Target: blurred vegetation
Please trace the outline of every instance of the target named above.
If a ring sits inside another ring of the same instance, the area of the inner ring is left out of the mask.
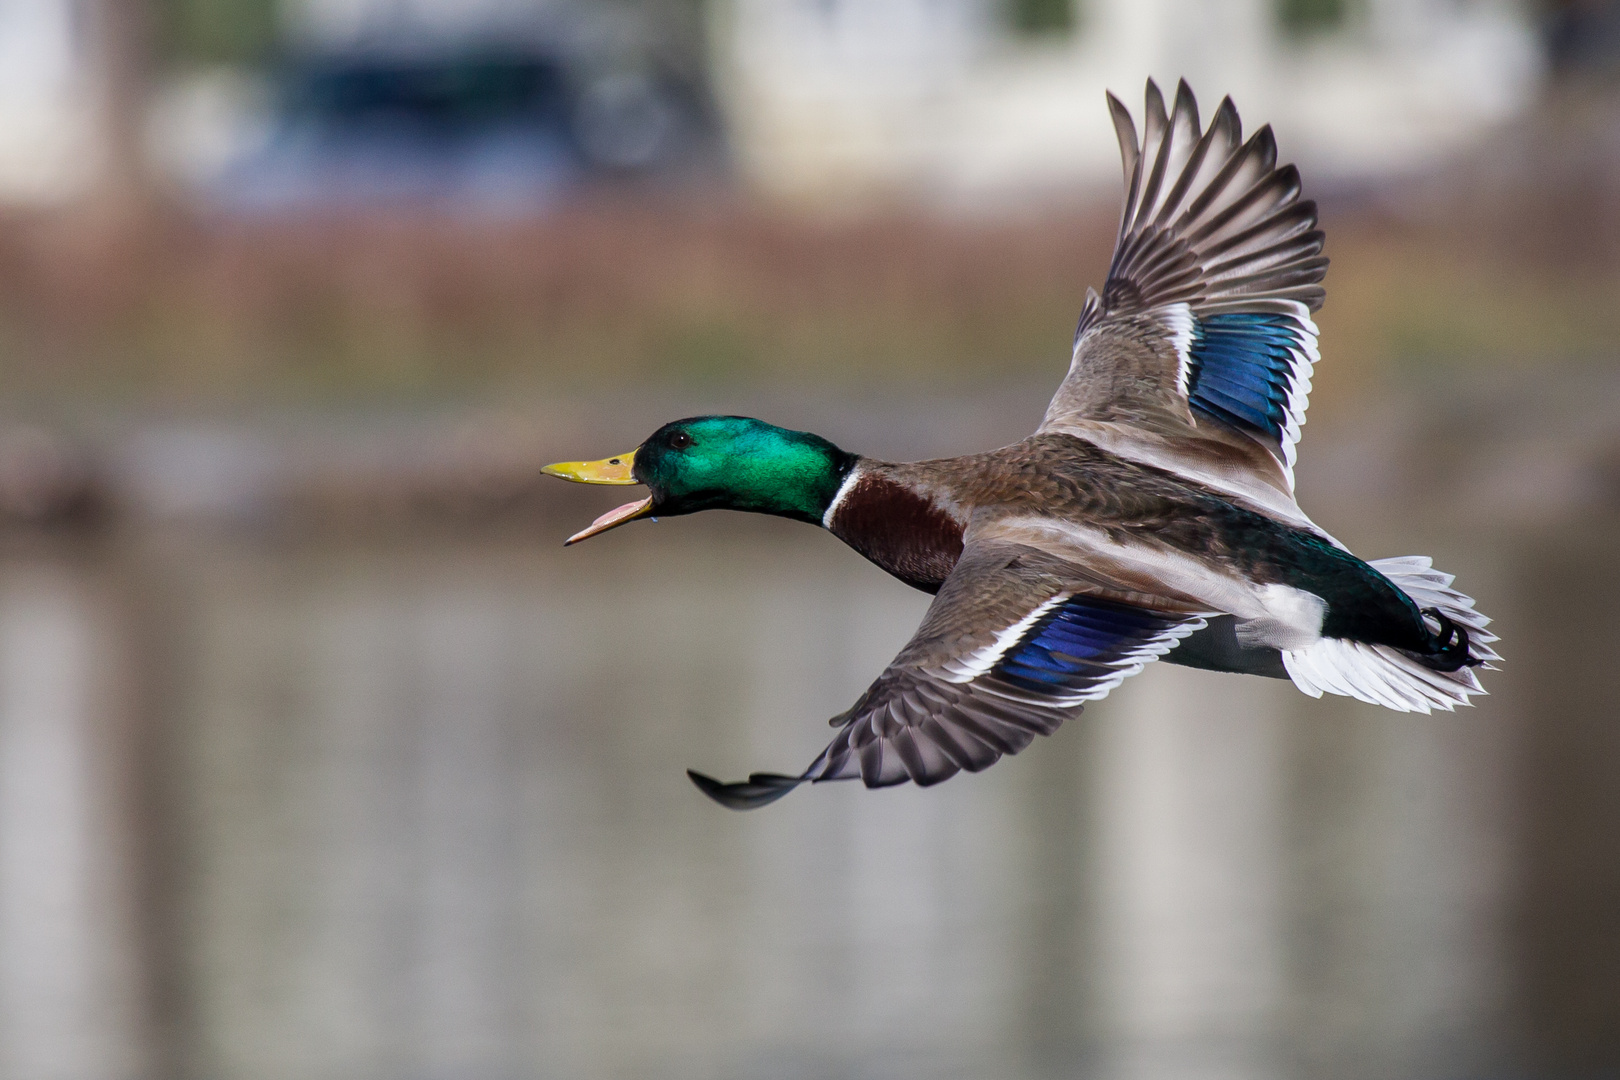
[[[279,0],[156,0],[153,7],[158,27],[159,49],[165,62],[182,66],[231,64],[261,66],[271,61],[279,50],[281,28]]]
[[[1334,30],[1344,26],[1350,14],[1355,0],[1274,0],[1277,21],[1286,33],[1297,36],[1305,36]]]
[[[231,65],[262,69],[274,62],[286,47],[285,0],[151,0],[158,60],[171,67]],[[664,62],[687,77],[695,85],[702,85],[707,63],[705,24],[706,0],[582,0],[580,6],[626,12],[643,28],[645,38]]]
[[[1076,26],[1075,0],[1004,0],[1004,16],[1008,26],[1017,34],[1028,37],[1057,37],[1071,33]]]
[[[0,375],[11,399],[128,401],[337,400],[610,391],[627,383],[969,388],[1008,378],[1057,381],[1087,283],[1100,286],[1115,228],[1112,210],[1063,218],[967,222],[894,215],[825,221],[702,202],[628,200],[589,203],[525,221],[379,214],[208,222],[172,213],[113,228],[81,215],[0,217]],[[1620,332],[1620,261],[1569,257],[1480,238],[1478,232],[1330,211],[1328,303],[1320,315],[1325,360],[1317,381],[1319,395],[1370,387],[1402,365],[1513,365],[1613,355]]]

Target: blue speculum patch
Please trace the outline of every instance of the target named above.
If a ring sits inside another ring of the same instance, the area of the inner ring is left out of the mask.
[[[1228,422],[1262,431],[1281,442],[1287,422],[1288,389],[1296,360],[1293,350],[1304,351],[1304,330],[1293,316],[1279,313],[1225,313],[1197,318],[1189,353],[1189,399],[1192,404]]]
[[[1163,632],[1176,621],[1142,610],[1087,597],[1076,597],[1064,603],[1003,657],[995,669],[997,675],[1025,689],[1041,692],[1077,687],[1106,676],[1109,670],[1102,667]]]

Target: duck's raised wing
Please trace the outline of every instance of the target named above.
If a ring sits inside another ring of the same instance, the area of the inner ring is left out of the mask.
[[[831,721],[840,729],[825,749],[800,776],[758,773],[741,783],[725,784],[693,771],[690,776],[707,795],[734,809],[750,809],[776,800],[802,782],[861,778],[869,788],[912,782],[931,786],[965,769],[974,773],[1027,746],[1037,734],[1049,734],[1087,702],[1101,697],[1206,624],[1202,617],[1182,611],[1158,610],[1109,596],[1136,595],[1036,549],[1015,543],[971,541],[910,642],[850,710]]]
[[[1278,166],[1275,142],[1268,126],[1243,141],[1239,117],[1229,98],[1222,101],[1207,129],[1201,127],[1195,97],[1183,81],[1168,115],[1157,86],[1149,80],[1141,143],[1129,112],[1111,93],[1108,98],[1123,157],[1126,197],[1116,246],[1102,295],[1089,291],[1076,333],[1070,372],[1049,405],[1040,431],[1066,431],[1097,441],[1126,456],[1193,474],[1201,480],[1246,469],[1292,500],[1294,451],[1305,416],[1312,366],[1319,356],[1311,313],[1322,305],[1326,260],[1314,202],[1300,199],[1300,176],[1293,165]]]

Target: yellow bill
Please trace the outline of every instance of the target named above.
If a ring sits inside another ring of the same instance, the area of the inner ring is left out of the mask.
[[[542,472],[575,482],[606,485],[633,485],[640,482],[633,477],[634,451],[609,458],[590,462],[565,462],[545,466]],[[650,497],[621,506],[599,517],[589,526],[565,540],[565,547],[650,513],[653,501]]]
[[[612,458],[589,462],[565,462],[544,466],[542,472],[575,482],[606,485],[632,485],[638,483],[632,473],[635,451],[611,457]]]

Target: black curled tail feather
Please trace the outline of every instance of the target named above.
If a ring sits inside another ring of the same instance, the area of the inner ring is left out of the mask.
[[[1466,628],[1456,623],[1437,607],[1422,608],[1422,614],[1436,619],[1439,629],[1430,634],[1431,639],[1427,653],[1420,655],[1421,661],[1433,670],[1440,672],[1454,672],[1464,667],[1477,667],[1483,661],[1472,656],[1470,638]]]

